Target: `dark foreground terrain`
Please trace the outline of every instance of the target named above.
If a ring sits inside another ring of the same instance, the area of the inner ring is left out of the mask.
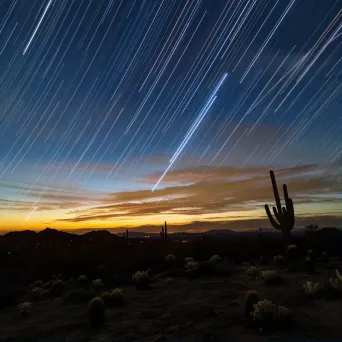
[[[272,262],[256,266],[262,270],[275,270],[282,278],[281,282],[273,285],[265,284],[262,280],[251,278],[246,271],[252,266],[246,263],[234,264],[225,260],[217,263],[225,265],[219,269],[230,270],[221,274],[204,273],[191,280],[185,270],[172,268],[159,274],[152,274],[150,290],[140,291],[128,281],[120,287],[123,291],[124,305],[106,309],[104,325],[98,328],[91,328],[88,319],[88,302],[92,297],[114,288],[109,286],[99,289],[94,289],[91,283],[85,289],[76,284],[76,280],[63,280],[63,290],[55,296],[51,295],[48,285],[42,285],[47,289],[43,297],[37,301],[33,301],[27,318],[22,318],[19,310],[15,304],[0,310],[0,341],[60,342],[65,341],[187,341],[229,341],[300,340],[304,341],[323,340],[342,340],[342,300],[332,289],[329,279],[335,276],[334,270],[342,266],[338,258],[330,258],[329,262],[316,262],[316,272],[309,275],[304,266],[288,268],[277,265]],[[259,292],[261,299],[267,299],[292,311],[291,323],[282,329],[271,326],[263,329],[259,327],[245,327],[245,297],[247,290],[255,289]],[[303,285],[306,281],[318,282],[324,284],[324,289],[319,296],[304,294]],[[34,284],[18,295],[15,302],[31,301],[30,292]],[[300,260],[292,265],[303,265]],[[82,295],[71,296],[76,292]]]

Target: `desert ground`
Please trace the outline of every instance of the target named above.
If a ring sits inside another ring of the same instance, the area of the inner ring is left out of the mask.
[[[331,258],[326,262],[316,261],[316,271],[312,274],[308,273],[303,263],[296,261],[297,267],[280,266],[271,261],[260,264],[253,264],[260,270],[273,270],[281,276],[281,282],[272,285],[266,284],[259,278],[254,279],[246,271],[254,266],[247,262],[234,263],[225,259],[217,263],[219,269],[228,272],[203,272],[192,278],[182,269],[170,268],[162,273],[156,274],[151,273],[151,281],[150,288],[146,290],[137,290],[134,284],[128,280],[119,286],[123,291],[124,305],[105,309],[105,322],[99,327],[91,327],[88,318],[88,303],[91,298],[118,286],[93,289],[91,284],[85,289],[76,285],[74,280],[64,280],[63,292],[55,297],[47,290],[43,298],[37,301],[33,301],[27,318],[22,317],[16,304],[0,310],[0,340],[8,342],[13,341],[31,342],[90,341],[184,341],[188,342],[213,341],[234,341],[295,340],[302,341],[325,340],[338,340],[342,338],[342,299],[331,286],[329,279],[335,276],[334,270],[340,268],[342,264],[338,258]],[[256,290],[262,299],[267,299],[292,311],[291,323],[282,328],[253,326],[246,326],[245,313],[245,297],[248,290]],[[302,285],[307,281],[322,283],[324,287],[319,296],[305,293]],[[16,303],[31,301],[31,285],[16,299]],[[71,301],[70,293],[82,290],[84,295]]]

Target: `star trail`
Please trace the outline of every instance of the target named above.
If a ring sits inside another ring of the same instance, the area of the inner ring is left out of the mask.
[[[1,212],[7,225],[24,227],[24,222],[34,222],[38,225],[79,222],[85,225],[105,226],[117,221],[133,225],[128,216],[153,220],[177,212],[182,206],[194,209],[175,221],[180,222],[191,221],[198,213],[196,208],[204,208],[203,220],[223,217],[229,207],[230,190],[222,191],[220,200],[213,195],[212,203],[222,202],[219,209],[208,209],[197,191],[185,205],[181,199],[188,194],[188,187],[208,182],[225,181],[214,177],[230,168],[247,175],[251,169],[266,170],[270,168],[293,169],[315,164],[317,173],[334,180],[333,185],[320,189],[298,189],[298,197],[306,191],[307,202],[312,194],[322,191],[338,196],[341,173],[342,77],[342,1],[294,0],[287,1],[275,0],[74,0],[0,0],[0,186]],[[146,213],[135,212],[132,206],[148,204]],[[248,199],[235,204],[234,213],[244,209]],[[332,214],[323,204],[319,212]],[[263,197],[250,200],[263,201]]]

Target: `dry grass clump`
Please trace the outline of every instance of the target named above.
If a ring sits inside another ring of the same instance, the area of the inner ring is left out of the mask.
[[[150,277],[150,273],[147,271],[137,271],[132,277],[132,278],[136,285],[136,288],[139,290],[145,290],[149,288],[150,286],[151,279]]]
[[[18,305],[18,308],[21,313],[22,317],[26,318],[26,316],[27,318],[29,313],[30,307],[33,305],[31,304],[33,303],[25,301],[27,302],[23,302]]]
[[[289,309],[282,306],[277,305],[268,300],[264,299],[255,304],[254,305],[254,309],[251,315],[253,319],[257,325],[263,328],[267,329],[278,328],[288,326],[292,319],[292,311]]]
[[[255,279],[259,276],[260,272],[259,268],[255,267],[256,266],[252,266],[248,268],[246,272],[249,277],[253,279]]]
[[[281,283],[282,279],[280,275],[276,272],[272,270],[262,270],[264,271],[260,271],[258,278],[268,285],[277,285]]]
[[[113,289],[115,290],[104,292],[101,296],[101,297],[105,305],[105,307],[109,308],[117,306],[120,306],[124,304],[123,290],[119,288]]]
[[[322,293],[324,288],[324,285],[320,283],[316,283],[309,281],[308,281],[303,284],[304,292],[309,295],[314,296],[316,296]]]

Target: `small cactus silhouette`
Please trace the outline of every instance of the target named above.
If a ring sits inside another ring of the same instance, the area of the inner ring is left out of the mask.
[[[168,238],[167,225],[166,220],[164,226],[161,227],[161,233],[160,231],[161,239],[162,241],[166,242]]]
[[[122,233],[122,239],[126,241],[128,241],[129,237],[128,229],[126,229],[126,231]]]
[[[255,290],[251,290],[246,293],[245,306],[245,317],[246,323],[250,322],[252,319],[251,313],[254,311],[254,305],[258,303],[260,301],[260,297],[258,292]]]
[[[90,324],[95,327],[101,326],[104,322],[105,314],[105,306],[103,300],[99,297],[95,297],[97,298],[94,298],[89,302],[88,313]]]

